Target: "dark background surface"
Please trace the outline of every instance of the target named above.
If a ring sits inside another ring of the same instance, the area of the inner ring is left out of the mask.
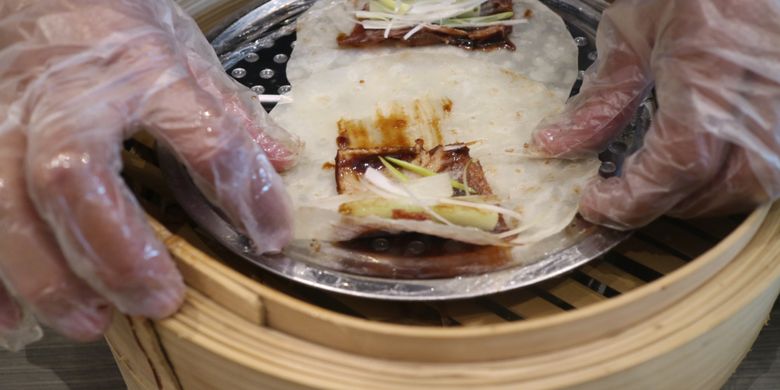
[[[125,387],[107,344],[103,341],[86,344],[75,344],[51,332],[48,332],[43,340],[30,346],[24,351],[16,354],[0,350],[0,390],[30,389],[53,390],[77,389],[84,390],[102,390],[121,389]],[[751,351],[727,384],[722,390],[780,390],[780,300],[773,307],[771,319],[759,336]]]

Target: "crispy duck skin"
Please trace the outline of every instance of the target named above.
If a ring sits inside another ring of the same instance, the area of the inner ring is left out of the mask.
[[[455,180],[463,182],[465,169],[469,187],[475,191],[475,195],[491,195],[492,191],[486,179],[481,165],[469,156],[469,148],[465,145],[459,145],[437,146],[430,150],[425,150],[421,141],[418,141],[414,147],[386,147],[361,149],[353,148],[342,148],[337,151],[335,166],[335,175],[337,186],[337,190],[340,194],[360,191],[360,178],[369,167],[381,170],[385,169],[378,156],[397,158],[439,173],[447,172]],[[455,195],[465,195],[462,191],[457,190]]]
[[[472,29],[459,29],[439,26],[423,28],[408,39],[404,40],[403,37],[411,28],[392,30],[386,39],[383,30],[365,30],[361,24],[356,24],[350,35],[343,35],[338,37],[339,46],[345,48],[363,48],[381,46],[405,46],[409,47],[422,46],[428,46],[440,44],[455,46],[470,50],[488,50],[500,48],[510,50],[515,50],[515,46],[509,39],[512,30],[511,26],[498,25]]]

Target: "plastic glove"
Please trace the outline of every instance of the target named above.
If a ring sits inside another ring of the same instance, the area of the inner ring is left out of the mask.
[[[173,149],[205,193],[265,251],[277,251],[291,239],[291,204],[274,169],[286,169],[294,164],[301,143],[270,122],[250,91],[226,77],[216,57],[194,22],[169,0],[4,0],[0,5],[0,274],[7,290],[0,288],[0,344],[17,348],[40,333],[18,328],[28,322],[23,312],[29,308],[39,320],[71,338],[86,340],[98,337],[109,324],[111,305],[128,314],[160,318],[173,313],[183,300],[184,284],[164,245],[157,241],[138,205],[119,177],[121,140],[144,128]]]
[[[597,181],[584,190],[580,207],[581,214],[590,221],[621,229],[641,226],[664,214],[679,217],[693,217],[744,211],[758,204],[777,198],[780,193],[780,22],[780,3],[774,1],[701,0],[621,0],[605,11],[597,35],[598,60],[587,72],[581,92],[569,102],[561,117],[540,126],[535,135],[535,145],[552,156],[573,157],[602,150],[608,141],[627,124],[650,89],[655,86],[659,107],[642,149],[625,161],[622,176]]]

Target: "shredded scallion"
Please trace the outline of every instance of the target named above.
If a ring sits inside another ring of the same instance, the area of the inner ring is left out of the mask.
[[[402,182],[406,182],[408,181],[408,177],[401,172],[391,164],[384,158],[382,156],[378,156],[378,157],[380,161],[387,170],[396,178],[400,181]]]
[[[385,159],[400,167],[422,176],[431,176],[437,173],[421,166],[416,165],[403,160],[388,156]]]
[[[526,22],[526,19],[512,19],[515,13],[507,11],[491,15],[480,16],[480,9],[487,0],[371,0],[368,4],[368,10],[356,10],[355,15],[365,29],[379,29],[384,30],[385,39],[389,36],[390,29],[411,28],[403,37],[405,41],[428,25],[438,25],[456,28],[473,28],[497,25],[512,25]]]
[[[437,174],[437,173],[421,166],[416,165],[409,162],[388,156],[385,159],[402,168],[410,171],[421,176],[432,176]],[[451,184],[453,188],[469,193],[477,193],[474,189],[468,187],[461,183],[456,180],[451,180]]]
[[[397,198],[408,199],[408,203],[401,202],[398,204],[407,204],[411,207],[419,207],[428,215],[437,222],[452,226],[455,224],[436,210],[443,211],[452,218],[458,218],[458,226],[464,226],[464,221],[469,222],[468,226],[475,227],[475,215],[468,215],[464,216],[457,212],[442,207],[446,205],[464,207],[510,218],[520,223],[523,217],[519,212],[497,205],[470,200],[464,200],[453,198],[418,196],[406,185],[394,182],[379,171],[373,168],[368,168],[363,176],[366,181],[365,188],[383,199],[393,199]],[[506,239],[521,233],[529,228],[528,223],[511,230],[499,233],[493,233],[497,238]],[[371,201],[357,204],[368,207],[369,213],[382,209],[381,201],[378,207],[371,208]],[[488,230],[487,224],[479,218],[483,230]],[[490,222],[490,227],[494,226],[495,222]]]
[[[467,189],[466,191],[467,195],[472,194],[470,193],[475,193],[468,185],[468,168],[469,168],[472,161],[470,158],[464,166],[463,175],[463,186]]]

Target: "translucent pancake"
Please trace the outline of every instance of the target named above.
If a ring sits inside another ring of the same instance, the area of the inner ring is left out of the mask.
[[[528,244],[555,234],[568,225],[576,214],[580,190],[596,173],[599,162],[596,158],[573,161],[534,158],[525,153],[535,126],[544,118],[559,111],[563,107],[559,93],[511,68],[453,52],[441,53],[432,58],[429,52],[401,50],[379,56],[363,58],[333,69],[318,71],[309,77],[295,80],[290,95],[294,103],[279,105],[270,114],[277,123],[300,137],[307,144],[301,160],[295,168],[282,175],[297,208],[295,237],[299,239],[344,240],[377,230],[390,232],[413,231],[476,244]],[[445,225],[432,221],[393,220],[374,217],[345,217],[338,213],[339,201],[332,167],[337,148],[337,137],[345,132],[356,131],[365,146],[395,146],[421,139],[428,146],[462,143],[470,144],[471,156],[481,163],[486,177],[501,206],[522,214],[522,219],[511,226],[523,230],[509,241],[491,233],[472,228]]]
[[[545,85],[562,103],[567,98],[577,75],[577,48],[562,19],[539,1],[515,0],[513,7],[517,18],[527,15],[528,22],[514,26],[510,39],[516,46],[516,50],[471,51],[452,46],[434,46],[403,48],[385,47],[354,49],[344,49],[337,47],[338,34],[349,34],[356,23],[353,14],[356,7],[362,7],[361,3],[345,0],[323,0],[315,3],[298,21],[296,45],[287,68],[287,76],[293,86],[299,81],[319,72],[349,65],[363,59],[408,52],[421,53],[427,56],[432,65],[438,62],[439,55],[454,55],[484,61],[508,69]]]

